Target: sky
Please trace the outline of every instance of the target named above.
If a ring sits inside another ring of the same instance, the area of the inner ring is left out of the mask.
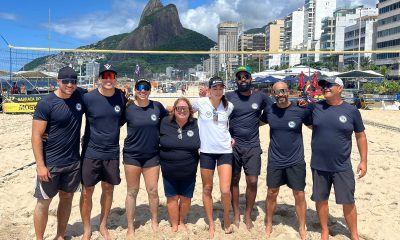
[[[109,36],[133,31],[137,27],[142,11],[148,0],[71,0],[65,1],[43,0],[39,1],[13,0],[3,3],[0,12],[0,34],[12,45],[17,46],[38,47],[73,48],[94,43]],[[183,26],[203,34],[216,42],[217,36],[217,23],[224,21],[242,22],[244,30],[263,26],[273,20],[281,18],[304,5],[304,0],[177,0],[161,0],[164,6],[171,3],[177,6],[181,21]],[[362,4],[371,7],[375,6],[378,0],[337,0],[337,7],[350,6]],[[6,48],[4,41],[0,38],[0,48]]]

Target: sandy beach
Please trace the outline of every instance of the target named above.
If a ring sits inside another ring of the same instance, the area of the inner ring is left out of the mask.
[[[369,146],[368,157],[368,174],[362,179],[356,180],[356,202],[358,210],[358,222],[361,239],[373,240],[380,239],[396,239],[400,231],[400,160],[400,128],[399,123],[400,111],[362,110],[362,116],[366,124],[366,132]],[[36,202],[33,193],[36,173],[30,140],[32,115],[12,115],[0,114],[0,226],[0,239],[34,239],[33,212]],[[171,234],[166,207],[166,202],[161,179],[159,185],[160,207],[159,205],[159,231],[156,235],[151,232],[148,204],[143,178],[137,202],[136,221],[136,239],[206,239],[208,235],[201,195],[201,179],[198,171],[196,186],[191,208],[187,220],[188,232],[181,231],[175,234]],[[269,141],[269,126],[259,128],[263,152],[262,157],[262,171],[258,185],[258,193],[253,214],[255,228],[249,232],[243,223],[230,235],[225,235],[221,227],[222,209],[216,174],[213,193],[216,224],[216,239],[264,239],[264,228],[266,185],[266,160]],[[282,186],[278,200],[278,206],[273,222],[273,231],[271,239],[298,239],[297,230],[298,226],[294,209],[294,201],[291,190]],[[126,192],[125,176],[121,165],[122,183],[115,188],[114,199],[108,226],[114,239],[124,239],[127,226],[124,203]],[[331,239],[349,239],[341,206],[336,204],[332,194],[330,200],[330,227]],[[308,166],[307,173],[306,197],[308,206],[307,217],[308,239],[319,239],[319,225],[314,204],[310,199],[311,193],[311,173]],[[81,239],[82,227],[79,210],[79,192],[73,200],[72,212],[66,234],[67,239]],[[95,192],[92,215],[93,239],[103,239],[98,231],[100,208],[100,189],[98,185]],[[57,196],[51,204],[48,223],[45,235],[46,239],[52,239],[56,232],[56,210],[58,202]],[[311,148],[311,130],[303,128],[306,162],[309,167]],[[241,184],[240,208],[244,212],[245,202],[245,182],[242,176]],[[355,142],[353,141],[352,165],[355,170],[359,160],[359,156]],[[126,126],[122,127],[120,140],[121,146],[126,135]]]

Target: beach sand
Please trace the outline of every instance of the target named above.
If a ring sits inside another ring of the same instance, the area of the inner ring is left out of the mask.
[[[361,239],[396,239],[400,231],[400,162],[399,127],[400,111],[361,110],[362,115],[366,123],[366,132],[369,146],[368,157],[368,173],[364,178],[356,180],[356,202],[358,213],[358,226]],[[36,202],[33,193],[36,174],[30,140],[32,115],[10,115],[0,114],[0,121],[0,234],[0,239],[34,239],[33,212]],[[137,239],[206,239],[208,235],[202,200],[201,178],[198,171],[196,186],[191,208],[187,220],[188,231],[171,234],[166,207],[166,202],[161,178],[159,182],[160,205],[159,210],[159,233],[153,234],[151,230],[147,196],[142,178],[140,191],[138,195],[135,226]],[[216,239],[264,239],[264,228],[266,185],[266,159],[269,141],[269,126],[262,126],[260,130],[262,149],[262,172],[259,179],[256,203],[252,214],[255,228],[249,232],[243,223],[230,235],[225,235],[221,226],[222,212],[217,173],[215,177],[213,196],[214,200],[214,216],[216,220]],[[277,210],[273,220],[273,232],[270,239],[298,239],[297,230],[298,226],[294,209],[294,201],[291,190],[284,186],[280,191]],[[126,186],[123,168],[121,163],[121,184],[115,188],[114,199],[108,226],[114,239],[125,239],[127,225],[124,203],[126,194]],[[340,205],[336,205],[332,193],[329,202],[330,207],[329,220],[331,239],[350,239]],[[307,167],[306,191],[308,239],[319,239],[319,225],[314,203],[310,200],[312,183],[310,168]],[[72,211],[66,233],[67,239],[81,239],[82,227],[79,210],[79,193],[77,193],[73,201]],[[97,186],[94,194],[92,215],[93,239],[103,239],[98,231],[100,211],[100,187]],[[50,240],[56,235],[56,212],[58,201],[57,196],[51,204],[45,237]],[[309,167],[310,153],[311,130],[303,128],[306,162]],[[245,183],[243,174],[240,186],[240,208],[243,213],[245,206]],[[356,143],[353,139],[352,165],[356,169],[359,159]],[[120,146],[126,136],[126,125],[121,129]]]

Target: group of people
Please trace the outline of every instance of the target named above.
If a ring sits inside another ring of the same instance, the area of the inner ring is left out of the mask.
[[[168,110],[159,102],[150,100],[151,84],[147,79],[141,79],[136,82],[133,99],[127,99],[122,91],[116,88],[117,73],[110,64],[104,64],[99,75],[100,87],[88,93],[77,88],[77,74],[71,67],[60,68],[57,83],[59,88],[39,102],[34,114],[32,126],[32,146],[37,166],[37,180],[35,192],[37,203],[34,214],[34,225],[37,239],[42,239],[46,228],[49,205],[53,197],[59,194],[57,238],[63,239],[70,214],[73,195],[82,185],[80,208],[84,232],[82,239],[91,239],[91,224],[92,196],[96,185],[101,182],[101,209],[99,230],[104,239],[110,239],[107,222],[112,204],[114,187],[121,182],[119,166],[120,147],[119,143],[120,127],[127,124],[127,134],[122,152],[127,188],[125,204],[127,219],[127,236],[133,236],[135,210],[141,175],[144,179],[151,213],[152,229],[158,231],[158,179],[161,170],[171,228],[173,232],[186,228],[185,220],[189,211],[194,191],[198,165],[200,163],[203,204],[209,226],[209,238],[214,238],[213,200],[212,196],[214,172],[217,168],[223,211],[223,227],[226,234],[233,233],[230,211],[232,205],[234,215],[232,223],[238,227],[241,221],[239,203],[239,184],[243,168],[246,181],[246,205],[244,215],[244,222],[248,230],[254,227],[251,218],[257,193],[258,177],[261,172],[261,148],[259,134],[259,124],[267,123],[270,127],[270,140],[267,169],[266,226],[265,231],[268,238],[272,231],[272,222],[280,186],[286,185],[293,190],[300,238],[306,239],[306,216],[305,185],[306,169],[302,133],[302,124],[312,128],[312,148],[311,165],[313,180],[313,191],[311,199],[315,201],[321,227],[321,239],[328,239],[328,202],[331,185],[335,188],[336,203],[343,205],[343,212],[353,239],[358,239],[356,210],[354,198],[355,181],[350,159],[352,136],[354,131],[361,160],[357,170],[358,177],[363,177],[367,170],[367,143],[361,116],[358,110],[341,99],[343,83],[339,78],[326,78],[319,81],[327,100],[305,106],[289,101],[288,88],[284,81],[274,84],[272,93],[277,103],[263,93],[251,90],[252,76],[250,67],[239,67],[236,72],[237,91],[224,93],[224,81],[218,77],[210,78],[207,90],[201,89],[199,98],[192,103],[185,97],[178,98]],[[80,131],[83,113],[87,119],[80,153]],[[192,117],[197,111],[198,119]]]

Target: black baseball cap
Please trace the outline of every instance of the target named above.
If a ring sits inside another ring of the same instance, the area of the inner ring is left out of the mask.
[[[74,69],[71,69],[73,68],[66,66],[68,67],[64,67],[59,70],[57,79],[62,80],[77,80],[77,74]]]
[[[138,80],[137,81],[135,85],[135,87],[140,83],[146,83],[150,86],[151,86],[151,82],[148,80],[143,78]]]
[[[112,65],[108,63],[107,63],[103,65],[102,65],[100,69],[99,76],[101,76],[104,72],[109,71],[116,73],[114,74],[117,75],[117,73]]]
[[[224,82],[221,78],[216,76],[217,77],[212,77],[209,81],[209,88],[213,87],[217,85],[221,84],[225,86]]]

